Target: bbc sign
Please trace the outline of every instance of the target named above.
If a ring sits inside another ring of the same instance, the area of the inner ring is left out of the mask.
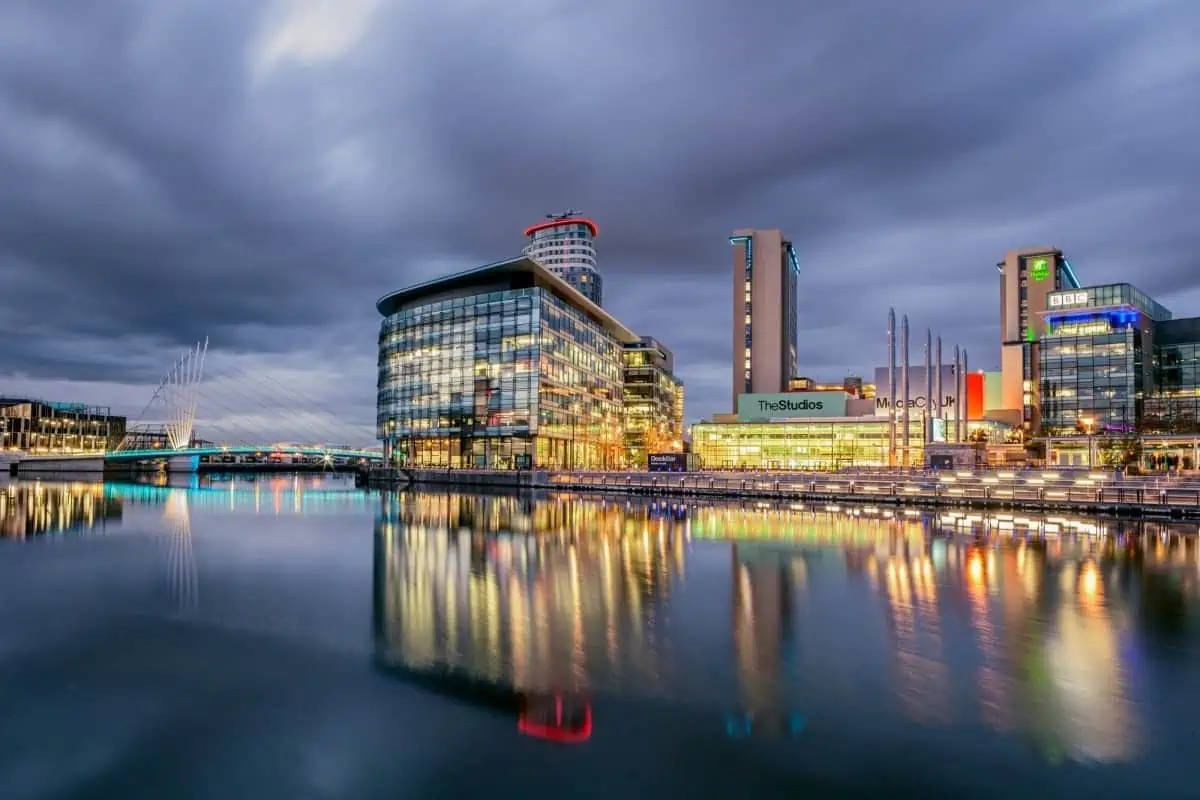
[[[1090,302],[1089,292],[1085,291],[1051,295],[1048,299],[1048,304],[1050,308],[1088,306]]]

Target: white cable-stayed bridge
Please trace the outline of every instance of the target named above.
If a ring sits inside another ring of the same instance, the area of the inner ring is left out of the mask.
[[[346,443],[346,424],[332,411],[266,373],[252,375],[230,363],[214,377],[205,373],[210,367],[207,338],[184,353],[170,368],[143,410],[131,421],[121,442],[102,452],[76,453],[26,457],[19,462],[17,472],[91,472],[164,467],[170,472],[196,472],[202,459],[227,462],[286,459],[328,464],[362,463],[382,460],[382,452]]]

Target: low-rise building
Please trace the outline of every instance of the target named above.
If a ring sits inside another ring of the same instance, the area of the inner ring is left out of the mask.
[[[97,452],[114,449],[125,435],[126,417],[111,414],[110,407],[92,406],[81,403],[65,403],[26,398],[0,398],[0,450],[17,451],[32,454],[63,454]]]
[[[660,453],[683,452],[683,383],[674,375],[674,360],[672,352],[655,339],[643,336],[637,343],[626,345],[624,349],[624,384],[625,436],[627,465],[636,468],[646,468],[648,454]]]

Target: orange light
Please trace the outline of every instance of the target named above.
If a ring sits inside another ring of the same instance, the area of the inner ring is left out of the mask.
[[[969,557],[968,566],[968,576],[971,583],[977,585],[984,583],[984,568],[983,559],[980,553],[976,552]]]

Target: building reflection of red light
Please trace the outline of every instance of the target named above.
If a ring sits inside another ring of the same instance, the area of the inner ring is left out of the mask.
[[[549,707],[537,708],[527,701],[522,707],[518,722],[518,730],[523,734],[557,743],[570,744],[584,743],[589,740],[592,732],[592,711],[590,702],[585,701],[581,708],[573,709],[569,716],[564,720],[563,695],[555,694],[552,714]]]

